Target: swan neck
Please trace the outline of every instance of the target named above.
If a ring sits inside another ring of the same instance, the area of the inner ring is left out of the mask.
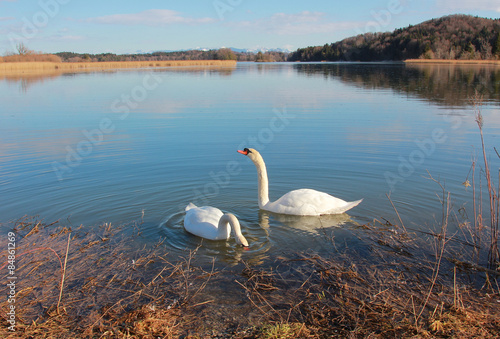
[[[220,219],[219,224],[219,228],[221,228],[221,227],[225,229],[229,226],[232,232],[236,234],[241,234],[241,228],[239,222],[235,216],[229,213],[223,215]]]
[[[262,158],[260,157],[257,159],[255,159],[254,163],[257,169],[258,179],[258,199],[259,207],[261,208],[266,205],[269,201],[268,186],[268,178],[266,166]]]
[[[227,227],[230,227],[230,230],[233,236],[236,240],[238,244],[241,244],[245,246],[249,246],[247,241],[242,234],[240,224],[238,220],[234,215],[230,213],[226,213],[220,218],[218,227],[219,231],[224,234],[228,234]]]

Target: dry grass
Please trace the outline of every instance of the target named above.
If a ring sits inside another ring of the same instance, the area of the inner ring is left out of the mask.
[[[69,72],[94,71],[115,69],[138,68],[175,67],[234,67],[237,61],[227,60],[195,60],[191,61],[181,60],[179,61],[150,61],[118,62],[77,62],[73,63],[51,62],[4,62],[0,63],[0,75],[27,74],[33,73],[37,74],[44,73],[52,73],[56,72],[60,73]]]
[[[0,316],[0,336],[7,338],[29,337],[44,338],[176,338],[182,336],[189,338],[215,337],[220,338],[349,338],[424,337],[491,338],[500,336],[500,290],[498,284],[498,272],[465,265],[452,251],[445,251],[438,271],[436,256],[421,250],[430,240],[420,239],[390,224],[363,225],[356,229],[360,234],[369,234],[370,258],[364,258],[356,253],[339,253],[326,257],[312,253],[302,253],[276,258],[262,266],[252,266],[243,262],[234,268],[216,268],[212,265],[197,265],[196,249],[179,258],[171,258],[161,242],[138,248],[133,247],[132,233],[140,231],[136,224],[114,227],[106,223],[96,230],[74,229],[44,224],[34,219],[23,219],[15,225],[16,240],[16,333],[9,331],[5,311]],[[437,234],[428,236],[439,244],[442,239]],[[0,304],[0,309],[7,310],[8,302],[4,299]],[[8,287],[2,283],[0,293],[7,295]],[[0,249],[6,249],[6,239],[0,239]],[[1,252],[1,261],[6,262],[6,250]],[[8,281],[5,272],[2,281]]]
[[[24,219],[15,226],[16,240],[16,332],[9,331],[5,311],[1,315],[0,336],[13,338],[33,336],[38,338],[99,337],[149,337],[177,337],[179,323],[189,323],[193,305],[192,301],[201,291],[214,273],[204,271],[192,265],[191,260],[194,252],[174,265],[166,259],[164,249],[157,244],[151,248],[135,249],[130,246],[130,237],[125,237],[118,228],[105,224],[96,232],[85,232],[81,229],[73,230],[55,225],[45,225],[33,219]],[[7,310],[10,304],[4,298],[0,304],[0,309]],[[6,296],[9,288],[2,283],[0,290]],[[6,239],[1,239],[1,249],[7,249]],[[2,262],[6,262],[7,253],[2,251]],[[6,274],[2,280],[9,281]]]
[[[438,59],[408,59],[403,61],[406,63],[413,64],[413,63],[428,64],[467,64],[490,65],[500,65],[500,60],[458,60]]]
[[[25,54],[19,54],[4,56],[0,61],[1,62],[12,63],[12,62],[16,63],[25,62],[46,62],[61,63],[62,61],[60,57],[56,55],[31,52]]]
[[[420,257],[414,257],[408,253],[417,249],[414,242],[406,235],[399,237],[392,232],[371,228],[370,232],[377,233],[376,237],[391,239],[381,246],[373,248],[375,260],[352,256],[339,255],[334,258],[327,258],[315,255],[299,255],[296,259],[279,258],[273,268],[263,270],[247,267],[240,282],[252,304],[261,311],[264,323],[272,323],[281,328],[285,323],[294,327],[294,338],[411,338],[439,338],[443,337],[466,338],[497,338],[500,334],[500,291],[497,282],[500,274],[491,271],[484,280],[483,288],[479,289],[472,284],[466,284],[467,276],[475,275],[472,270],[452,271],[442,269],[435,280],[435,261]]]

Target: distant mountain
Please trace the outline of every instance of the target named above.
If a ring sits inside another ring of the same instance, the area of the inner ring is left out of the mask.
[[[278,48],[254,48],[242,49],[231,47],[230,48],[231,50],[236,53],[254,53],[263,52],[261,53],[272,52],[291,53],[292,51],[288,49]]]
[[[290,53],[294,51],[292,51],[287,49],[279,48],[265,48],[261,47],[255,48],[241,48],[229,47],[213,48],[207,48],[197,47],[193,49],[190,50],[206,51],[222,49],[226,49],[227,48],[231,50],[236,53],[251,53],[256,54],[259,52],[265,53],[269,52],[273,52]],[[173,51],[167,51],[170,52],[175,52]],[[187,51],[189,50],[184,50]]]
[[[451,15],[427,21],[417,25],[398,29],[392,32],[382,33],[368,33],[345,39],[341,41],[321,46],[302,48],[290,54],[288,61],[395,61],[409,59],[500,59],[500,19],[489,19],[465,15]]]

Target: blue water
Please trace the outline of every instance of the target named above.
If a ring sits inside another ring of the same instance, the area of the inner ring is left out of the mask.
[[[397,222],[395,213],[386,194],[390,195],[407,227],[426,229],[434,227],[440,219],[439,185],[428,179],[429,173],[451,192],[455,211],[463,206],[470,211],[472,191],[461,184],[469,177],[473,157],[478,158],[476,174],[481,171],[481,146],[473,108],[469,100],[476,90],[483,95],[484,132],[488,156],[495,178],[500,162],[492,147],[499,147],[500,113],[500,69],[493,66],[407,66],[400,64],[268,64],[240,63],[234,68],[191,69],[171,68],[71,74],[48,77],[0,78],[0,200],[0,221],[6,229],[11,222],[25,215],[36,215],[47,222],[58,220],[64,224],[92,227],[107,222],[119,224],[137,220],[146,241],[165,239],[165,245],[173,251],[183,251],[196,247],[201,241],[182,230],[183,209],[189,202],[215,206],[238,215],[251,246],[247,252],[236,248],[234,242],[204,242],[203,246],[209,255],[260,259],[282,248],[306,249],[332,246],[331,238],[324,230],[334,226],[340,240],[351,241],[345,227],[386,219]],[[343,216],[332,218],[295,218],[259,213],[257,202],[257,180],[254,165],[236,150],[251,146],[259,150],[268,165],[271,201],[294,188],[311,188],[321,190],[346,200],[364,199],[363,203]]]

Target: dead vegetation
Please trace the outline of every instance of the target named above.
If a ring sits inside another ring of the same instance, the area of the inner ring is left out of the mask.
[[[121,337],[127,335],[142,337],[146,334],[156,337],[175,337],[180,320],[186,322],[189,317],[192,298],[198,294],[215,273],[203,270],[190,264],[193,253],[173,264],[166,258],[167,254],[160,243],[150,248],[135,249],[120,228],[105,224],[96,232],[86,232],[81,229],[73,230],[53,224],[45,225],[35,219],[24,219],[16,224],[13,231],[16,235],[16,261],[15,266],[16,286],[16,331],[11,334],[4,314],[0,333],[5,337],[33,336],[38,337],[92,337],[97,334],[101,337]],[[10,303],[3,299],[0,308],[7,310]],[[0,288],[4,296],[9,292],[5,283]],[[2,263],[7,260],[6,250],[2,254]],[[6,239],[2,239],[2,248],[7,248]],[[8,282],[6,275],[3,280]]]
[[[500,301],[499,272],[492,270],[477,270],[475,266],[467,266],[453,254],[466,244],[457,243],[433,254],[422,250],[424,241],[390,223],[365,225],[355,229],[356,234],[371,234],[370,258],[363,258],[354,252],[332,254],[329,258],[313,253],[291,253],[260,266],[251,266],[244,262],[231,269],[196,263],[196,249],[179,258],[170,258],[161,242],[135,249],[130,236],[133,225],[116,227],[106,224],[91,232],[82,228],[74,230],[54,224],[47,225],[31,218],[19,221],[14,228],[17,240],[16,257],[16,332],[9,331],[6,312],[2,312],[0,335],[6,338],[30,337],[43,338],[198,338],[205,337],[228,338],[353,338],[422,337],[491,338],[500,336]],[[446,236],[434,234],[427,241],[436,241],[437,247]],[[0,304],[2,310],[8,310],[8,301],[4,299]],[[0,293],[8,294],[6,283],[0,286]],[[3,264],[2,281],[8,282]],[[6,240],[2,238],[0,246],[7,249]],[[2,263],[8,257],[3,250]],[[447,260],[448,255],[456,260]]]
[[[29,53],[23,54],[19,54],[4,56],[0,61],[0,62],[11,63],[35,62],[47,62],[58,63],[63,62],[59,56],[51,54],[47,54],[39,52],[34,52],[30,51]]]
[[[10,62],[0,62],[0,75],[38,74],[48,73],[82,72],[134,68],[179,67],[234,67],[237,61],[229,60],[180,60],[178,61],[151,61],[95,62],[64,62],[42,61]]]

